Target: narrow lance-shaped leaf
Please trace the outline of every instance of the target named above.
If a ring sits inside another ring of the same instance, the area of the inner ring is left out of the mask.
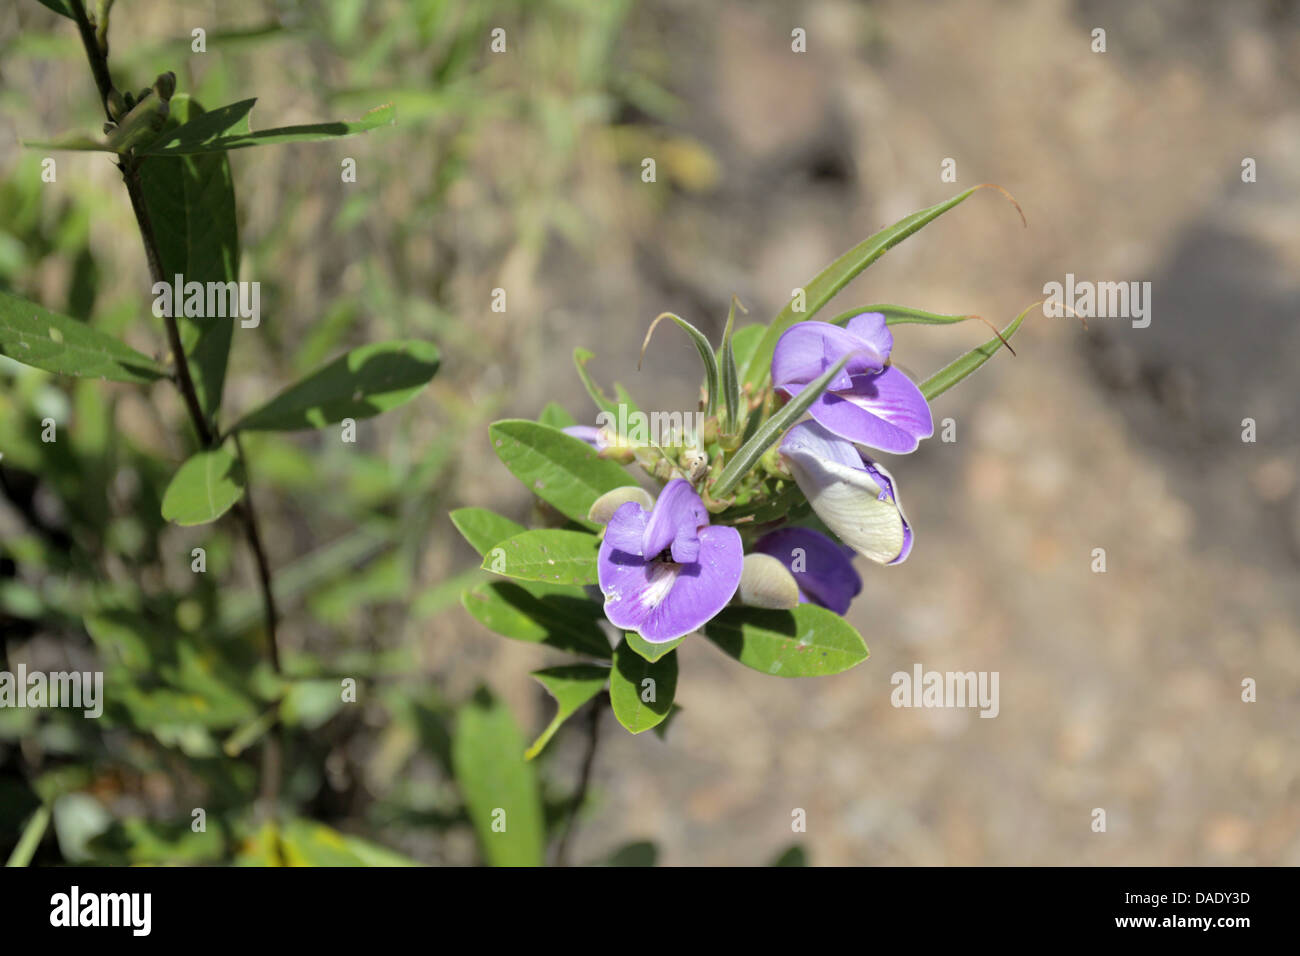
[[[522,419],[508,419],[493,423],[488,430],[493,448],[502,462],[527,489],[579,525],[595,530],[599,526],[587,517],[592,504],[602,495],[615,488],[636,484],[631,476],[615,462],[600,457],[591,446],[554,428]]]
[[[850,353],[841,357],[837,363],[816,379],[761,425],[749,441],[734,453],[719,477],[711,493],[714,498],[723,499],[759,460],[767,449],[777,442],[780,438],[826,389],[852,357]]]
[[[664,319],[669,319],[685,331],[690,337],[697,350],[705,369],[706,376],[707,408],[706,415],[711,416],[716,413],[718,396],[719,377],[718,370],[718,361],[713,349],[707,338],[699,329],[675,314],[666,312],[660,314],[651,324],[646,334],[641,351],[642,359],[657,325]]]
[[[621,383],[615,382],[614,385],[616,403],[626,408],[629,415],[639,411],[639,407],[629,392]]]
[[[248,116],[257,99],[250,98],[195,115],[189,116],[176,125],[164,130],[152,143],[138,152],[142,155],[154,155],[156,151],[165,146],[183,143],[190,145],[202,144],[214,141],[225,135],[247,135],[250,131]]]
[[[363,346],[345,354],[288,388],[262,407],[248,414],[233,427],[231,431],[287,431],[322,427],[348,418],[365,419],[386,412],[410,400],[422,390],[437,371],[440,362],[438,350],[433,344],[418,340],[405,340]]]
[[[523,759],[526,742],[507,708],[481,690],[472,701],[459,710],[452,742],[452,763],[456,781],[486,859],[492,866],[540,866],[544,861],[544,818],[538,781],[533,766]]]
[[[620,724],[634,735],[651,729],[666,718],[673,705],[678,675],[678,663],[675,651],[652,663],[633,651],[624,640],[615,651],[610,680],[610,695],[612,708]]]
[[[584,387],[592,400],[600,410],[616,416],[618,412],[617,403],[610,399],[606,394],[595,382],[585,367],[595,355],[588,350],[580,347],[574,349],[573,358],[575,368]]]
[[[139,175],[146,206],[159,250],[164,280],[171,284],[179,274],[185,283],[232,282],[239,280],[239,249],[233,180],[227,155],[218,152],[202,155],[146,158],[140,165]],[[186,317],[178,301],[173,303],[200,406],[207,417],[212,418],[220,406],[238,304],[223,293],[220,303],[212,301],[222,316]],[[201,106],[182,93],[170,101],[173,126],[205,115]]]
[[[216,520],[242,498],[245,488],[245,476],[239,461],[224,447],[199,452],[184,462],[167,487],[161,506],[162,517],[181,526],[201,525]]]
[[[6,862],[6,867],[24,867],[28,866],[46,832],[51,816],[50,804],[42,804],[33,813],[24,826],[22,834]]]
[[[756,386],[760,385],[769,373],[772,356],[777,341],[787,328],[794,324],[811,318],[854,278],[882,256],[888,250],[964,200],[981,187],[976,185],[943,202],[912,214],[864,240],[844,254],[803,287],[806,309],[801,312],[794,312],[795,300],[788,303],[768,327],[746,368],[743,382]]]
[[[525,760],[532,760],[542,751],[565,721],[603,689],[610,673],[609,668],[592,665],[570,665],[550,668],[533,672],[532,676],[539,681],[556,701],[557,709],[555,716],[525,753]]]
[[[138,151],[142,155],[172,155],[201,152],[216,152],[277,143],[314,141],[347,136],[394,124],[395,110],[391,103],[376,107],[355,121],[336,121],[275,128],[255,132],[250,130],[248,115],[256,100],[249,99],[215,110],[164,134],[152,143]]]
[[[70,19],[75,19],[68,9],[64,0],[37,0],[43,5],[55,12]]]
[[[911,324],[944,325],[955,324],[971,320],[977,320],[981,317],[970,314],[945,314],[929,312],[904,306],[889,304],[872,304],[849,310],[838,315],[831,320],[832,324],[843,326],[852,318],[865,313],[880,313],[885,316],[887,325]]]
[[[70,151],[95,151],[122,154],[128,153],[136,146],[154,140],[166,128],[169,114],[169,103],[156,95],[152,95],[138,102],[103,138],[80,132],[69,132],[48,140],[23,140],[23,145],[28,148]]]
[[[967,353],[925,380],[919,387],[926,400],[930,401],[949,389],[971,374],[986,362],[998,351],[1002,349],[1019,328],[1029,312],[1042,303],[1035,303],[1023,311],[1002,330],[999,337],[994,338]]]
[[[737,370],[747,368],[752,356],[763,336],[766,328],[758,324],[751,324],[734,331],[731,339]]]
[[[737,434],[740,430],[742,393],[733,343],[733,332],[735,313],[738,301],[733,295],[722,340],[721,350],[718,360],[720,382],[725,402],[726,416],[725,433],[731,435]]]
[[[78,132],[70,132],[59,135],[52,139],[44,140],[34,140],[22,139],[22,145],[27,148],[34,149],[69,151],[94,151],[115,153],[119,151],[105,139]]]
[[[148,383],[166,376],[167,372],[159,363],[81,321],[55,313],[19,297],[0,291],[0,353],[24,364],[59,374],[134,383]]]

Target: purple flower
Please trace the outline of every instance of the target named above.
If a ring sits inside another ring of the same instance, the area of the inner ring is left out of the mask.
[[[904,561],[912,547],[912,532],[903,514],[894,480],[884,468],[862,455],[852,443],[836,436],[815,421],[804,421],[791,428],[782,441],[781,452],[799,487],[818,516],[842,541],[858,553],[878,563],[892,564]]]
[[[853,599],[862,591],[862,581],[852,565],[853,550],[812,529],[792,526],[773,531],[765,535],[754,544],[753,550],[773,557],[782,562],[795,578],[801,603],[814,603],[841,615],[846,613]]]
[[[688,481],[676,479],[668,483],[649,513],[634,500],[622,504],[609,520],[598,556],[598,581],[605,598],[604,611],[609,621],[620,629],[634,631],[650,643],[666,643],[697,630],[723,609],[737,590],[742,572],[744,555],[739,533],[733,527],[711,526],[706,508]]]
[[[574,425],[565,427],[560,430],[565,434],[585,442],[598,451],[602,451],[609,446],[608,436],[602,427]]]
[[[792,398],[849,352],[852,356],[843,370],[809,409],[813,418],[830,431],[850,441],[887,452],[904,453],[914,451],[920,440],[934,434],[930,408],[918,387],[899,370],[886,364],[894,341],[882,313],[863,313],[849,320],[846,329],[823,321],[804,321],[789,328],[778,341],[773,355],[772,376],[773,386]]]

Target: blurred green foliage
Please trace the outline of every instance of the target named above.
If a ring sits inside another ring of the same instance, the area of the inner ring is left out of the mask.
[[[676,102],[654,82],[655,64],[626,59],[618,49],[629,1],[280,0],[200,9],[161,3],[117,4],[112,31],[113,73],[137,88],[174,69],[179,89],[211,107],[260,93],[257,128],[324,116],[353,115],[380,102],[396,104],[398,129],[361,140],[230,154],[242,236],[241,278],[260,280],[266,324],[255,339],[236,333],[226,384],[227,407],[249,410],[346,349],[395,338],[439,342],[445,368],[422,398],[369,425],[355,446],[322,435],[247,434],[251,486],[275,553],[275,591],[282,610],[283,677],[266,664],[260,600],[241,537],[225,523],[182,529],[162,519],[162,495],[187,451],[185,413],[165,382],[149,388],[66,379],[0,359],[0,669],[104,670],[107,702],[98,721],[64,709],[0,709],[0,857],[32,862],[383,865],[407,861],[535,863],[572,806],[522,754],[528,737],[486,692],[460,706],[423,669],[422,627],[483,575],[457,571],[429,541],[442,535],[461,442],[503,405],[509,386],[467,387],[504,342],[454,314],[455,283],[507,258],[535,270],[548,241],[590,242],[581,211],[553,188],[591,163],[619,164],[657,133],[653,123],[618,123],[619,116],[668,117]],[[161,329],[150,313],[147,274],[124,190],[102,153],[58,154],[56,184],[42,182],[42,153],[8,149],[0,160],[0,286],[165,359]],[[97,129],[102,121],[75,28],[34,0],[0,13],[0,106],[24,139]],[[491,843],[492,775],[524,795],[519,841],[506,851]],[[255,808],[267,774],[258,761],[268,734],[280,740],[283,784],[274,815]],[[708,177],[708,160],[678,141],[680,177]],[[519,56],[494,63],[486,36],[501,25]],[[342,158],[358,158],[358,184],[337,189]],[[207,54],[192,53],[190,29],[204,20]],[[191,571],[193,548],[206,551],[206,573]],[[56,422],[57,442],[41,441],[43,420]]]

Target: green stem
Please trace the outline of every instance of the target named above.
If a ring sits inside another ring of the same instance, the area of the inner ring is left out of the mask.
[[[33,814],[26,824],[21,837],[11,854],[6,864],[7,867],[25,867],[29,864],[37,849],[50,821],[51,810],[49,804],[43,804]]]
[[[247,481],[245,499],[239,510],[256,566],[262,597],[270,664],[278,677],[282,674],[276,631],[278,619],[270,568],[252,501],[252,491]],[[197,394],[175,317],[168,316],[163,319],[176,370],[174,380],[182,396],[201,445],[205,448],[215,447],[220,437],[204,414]],[[106,115],[112,119],[108,101],[113,88],[107,57],[108,42],[106,32],[99,36],[86,13],[83,0],[66,0],[78,28]],[[157,241],[148,212],[139,175],[139,159],[129,154],[121,157],[120,166],[143,242],[150,275],[155,283],[164,281]],[[263,797],[272,811],[278,798],[282,759],[279,742],[270,735],[263,749]],[[236,439],[236,450],[247,474],[242,448]]]
[[[554,857],[555,866],[568,866],[568,848],[576,826],[577,818],[587,797],[599,740],[599,723],[608,699],[604,694],[597,696],[590,705],[587,730],[588,737],[587,748],[582,764],[578,783],[571,801],[572,805],[562,834],[556,846]]]

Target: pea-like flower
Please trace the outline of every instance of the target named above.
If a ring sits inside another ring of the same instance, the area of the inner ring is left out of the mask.
[[[791,526],[769,532],[754,543],[753,550],[777,559],[791,572],[797,585],[800,603],[815,603],[840,615],[847,613],[852,601],[862,590],[862,581],[852,564],[852,550],[811,528]]]
[[[565,434],[585,442],[598,451],[602,451],[610,445],[609,437],[605,429],[594,426],[575,425],[565,427],[561,429]]]
[[[912,547],[912,532],[903,514],[894,479],[884,468],[862,455],[852,443],[835,435],[815,421],[806,421],[792,427],[783,439],[781,452],[801,490],[816,513],[837,537],[859,554],[881,564],[896,564],[906,559]]]
[[[808,321],[795,324],[780,337],[775,348],[771,367],[773,387],[792,398],[849,353],[851,357],[842,371],[808,409],[814,419],[831,432],[854,443],[893,453],[914,452],[920,440],[934,434],[930,408],[918,387],[903,372],[887,364],[894,340],[882,313],[863,313],[849,320],[845,328],[823,321]]]
[[[710,525],[708,512],[689,482],[679,478],[668,482],[650,512],[635,500],[622,503],[609,519],[598,556],[598,581],[605,598],[604,611],[609,621],[621,630],[634,631],[650,643],[666,643],[697,630],[719,613],[733,597],[740,583],[744,558],[740,535],[735,528]]]

